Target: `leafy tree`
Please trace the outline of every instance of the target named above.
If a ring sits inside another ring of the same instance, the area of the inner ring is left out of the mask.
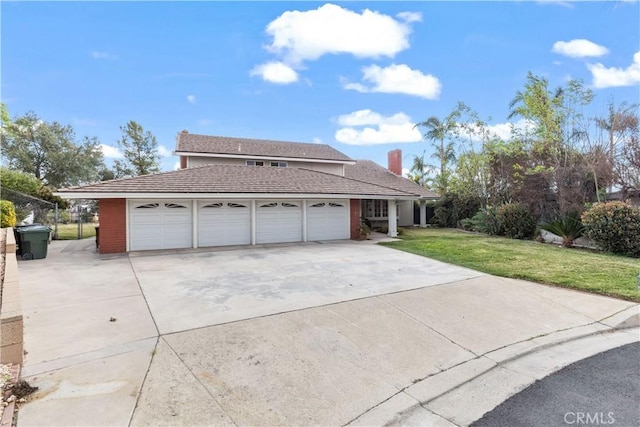
[[[604,117],[595,118],[596,125],[603,134],[597,139],[596,146],[599,150],[600,157],[599,161],[610,168],[605,172],[610,172],[615,182],[623,192],[623,197],[627,197],[629,189],[640,189],[640,118],[638,114],[638,105],[622,103],[616,107],[614,103],[610,102],[608,108],[608,114]]]
[[[0,170],[0,191],[8,189],[35,197],[42,186],[42,182],[32,174],[22,172],[2,167]]]
[[[581,112],[581,107],[590,103],[593,98],[592,92],[584,87],[581,81],[570,81],[566,86],[551,90],[547,80],[529,73],[524,91],[519,91],[510,104],[511,111],[509,117],[523,117],[533,126],[532,132],[517,136],[524,153],[514,164],[516,180],[520,190],[517,199],[535,211],[536,216],[551,217],[574,210],[581,210],[585,202],[591,201],[595,196],[594,186],[589,175],[589,168],[581,151],[578,141],[583,135],[581,123],[584,121]]]
[[[95,181],[97,177],[97,170],[103,163],[103,155],[98,141],[94,138],[84,138],[81,143],[76,142],[73,128],[69,125],[64,126],[56,122],[49,123],[42,120],[36,115],[30,112],[4,125],[1,136],[2,157],[10,168],[32,174],[46,185],[56,188]]]
[[[158,145],[155,136],[148,131],[144,131],[141,125],[132,120],[128,122],[125,126],[121,126],[122,138],[116,143],[124,156],[124,160],[115,160],[115,176],[119,178],[150,174],[160,172],[160,157],[157,151]]]
[[[19,200],[21,195],[31,196],[31,198],[40,199],[52,205],[57,203],[60,209],[66,209],[70,203],[66,200],[54,195],[52,189],[44,184],[32,174],[0,167],[0,193],[2,193],[2,198],[11,200],[21,209],[22,202],[29,203],[29,197],[25,200]],[[14,192],[11,194],[7,193]]]
[[[1,123],[3,127],[7,126],[11,122],[8,111],[5,104],[4,103],[0,103],[0,115]]]

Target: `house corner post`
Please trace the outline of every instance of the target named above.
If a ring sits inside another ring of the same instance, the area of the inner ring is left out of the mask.
[[[388,200],[388,237],[397,237],[397,204],[396,200],[390,199],[392,200]]]
[[[420,200],[420,206],[419,204],[420,212],[420,225],[419,223],[420,228],[426,228],[426,200],[422,199],[424,200]]]

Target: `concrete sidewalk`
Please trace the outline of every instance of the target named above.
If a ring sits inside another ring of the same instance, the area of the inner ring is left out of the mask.
[[[363,242],[348,242],[132,257],[100,260],[92,249],[93,241],[51,243],[48,259],[20,263],[27,354],[23,375],[41,391],[19,411],[19,425],[381,425],[386,424],[467,425],[533,381],[574,361],[639,339],[640,306],[624,301],[519,281],[490,276]],[[237,286],[237,294],[220,299],[221,283],[226,290]],[[342,279],[356,263],[363,273]],[[233,271],[252,271],[252,276],[241,275],[233,282]],[[293,271],[299,274],[295,284],[286,281]],[[257,307],[238,315],[236,311],[248,305]]]

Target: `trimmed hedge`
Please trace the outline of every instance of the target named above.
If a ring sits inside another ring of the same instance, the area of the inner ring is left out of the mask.
[[[640,257],[640,209],[622,201],[610,201],[612,202],[597,203],[582,214],[582,221],[585,227],[586,235],[596,243],[603,250],[619,254],[635,257]]]

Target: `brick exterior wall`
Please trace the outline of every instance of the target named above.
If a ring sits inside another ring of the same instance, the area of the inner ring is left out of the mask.
[[[402,177],[402,153],[400,149],[389,151],[388,156],[388,170],[397,175]]]
[[[360,240],[360,222],[361,214],[360,210],[361,208],[361,204],[359,199],[350,199],[350,238],[353,240]]]
[[[180,156],[180,168],[182,169],[186,169],[187,167],[187,157],[185,156]]]
[[[99,209],[100,226],[99,233],[99,253],[103,254],[116,253],[121,253],[126,252],[126,199],[100,199],[98,203]]]

